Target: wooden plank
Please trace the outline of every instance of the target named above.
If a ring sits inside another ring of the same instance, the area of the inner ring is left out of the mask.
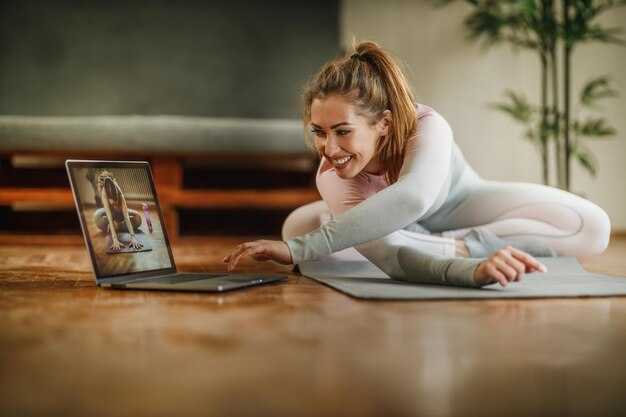
[[[16,202],[35,203],[50,203],[70,206],[75,204],[70,190],[66,188],[0,188],[0,205],[9,205]]]
[[[0,233],[0,245],[48,245],[61,246],[70,245],[74,246],[83,244],[84,240],[82,234],[49,234],[45,235],[39,234],[21,234],[17,233],[13,234],[4,232],[6,233]]]
[[[176,157],[154,157],[151,161],[151,167],[157,192],[160,197],[161,209],[166,228],[169,232],[170,239],[174,241],[178,239],[179,235],[179,220],[177,211],[167,196],[181,189],[183,182],[183,177],[182,166]]]
[[[169,206],[184,208],[270,208],[294,208],[320,199],[319,193],[315,189],[305,188],[270,190],[178,190],[165,187],[164,191],[158,190],[160,203],[164,206]],[[37,203],[56,204],[70,206],[74,204],[70,189],[48,188],[0,188],[0,205],[8,205],[19,202],[28,203]]]
[[[170,188],[179,189],[182,187],[182,167],[177,158],[175,157],[156,157],[151,159],[151,167],[156,188],[157,188],[158,192],[165,191]]]
[[[162,214],[166,229],[170,240],[175,241],[179,240],[180,234],[179,215],[177,210],[170,206],[162,207]]]
[[[167,196],[167,201],[174,206],[182,208],[259,208],[294,208],[320,199],[319,193],[315,190],[309,189],[284,189],[280,190],[238,190],[234,191],[224,190],[185,190],[175,191]]]

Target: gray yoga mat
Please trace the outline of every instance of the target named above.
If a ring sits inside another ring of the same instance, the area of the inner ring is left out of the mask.
[[[591,273],[585,270],[574,257],[537,258],[548,267],[548,272],[527,274],[520,282],[513,282],[504,287],[499,284],[491,284],[480,289],[433,285],[415,284],[391,279],[369,261],[338,259],[330,256],[318,261],[303,263],[299,265],[302,274],[346,294],[357,298],[373,300],[493,299],[498,298],[584,297],[617,296],[626,296],[626,278]]]

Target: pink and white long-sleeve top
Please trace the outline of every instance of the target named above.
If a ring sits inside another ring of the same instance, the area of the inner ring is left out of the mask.
[[[403,163],[397,183],[389,185],[384,175],[376,175],[363,172],[350,179],[342,179],[337,176],[332,165],[325,159],[321,160],[316,179],[318,190],[335,218],[311,233],[287,241],[294,263],[313,260],[340,250],[378,239],[400,229],[409,229],[417,222],[426,219],[446,205],[454,204],[460,197],[463,184],[478,177],[464,159],[460,150],[454,142],[451,128],[445,119],[431,108],[422,104],[417,104],[418,127],[408,141]]]

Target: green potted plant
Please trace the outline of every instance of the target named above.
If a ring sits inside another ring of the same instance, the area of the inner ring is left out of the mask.
[[[571,185],[570,161],[574,159],[594,177],[597,171],[597,163],[594,155],[585,144],[586,140],[611,137],[615,134],[615,129],[610,126],[607,119],[588,112],[601,110],[599,103],[603,99],[618,96],[608,76],[601,76],[588,81],[580,91],[574,113],[571,106],[571,57],[576,46],[586,42],[625,44],[617,35],[622,28],[604,28],[595,22],[600,15],[617,6],[626,5],[625,0],[463,0],[472,6],[472,11],[464,21],[470,39],[482,41],[485,48],[501,44],[510,44],[516,49],[526,49],[535,52],[539,56],[541,76],[540,80],[541,100],[539,105],[532,105],[522,94],[507,90],[508,102],[492,104],[493,108],[503,111],[525,126],[525,137],[538,145],[541,154],[543,183],[549,184],[549,142],[554,142],[557,182],[558,187],[569,190]],[[446,5],[456,0],[435,0],[436,5]],[[560,47],[562,51],[560,59],[557,53]]]

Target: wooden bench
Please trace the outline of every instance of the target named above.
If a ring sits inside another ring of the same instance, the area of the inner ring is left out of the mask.
[[[280,120],[220,119],[172,116],[136,116],[54,117],[0,116],[0,158],[14,167],[44,165],[62,166],[64,160],[69,158],[86,159],[148,160],[151,164],[168,231],[175,240],[179,235],[179,209],[252,208],[275,209],[292,209],[320,198],[314,186],[313,177],[316,165],[315,157],[304,142],[302,125],[299,120]],[[210,188],[185,188],[185,167],[195,164],[222,167],[225,175],[229,175],[229,168],[233,166],[255,167],[261,170],[278,170],[287,176],[294,172],[305,173],[309,179],[306,184],[291,186],[226,189],[222,187]],[[68,186],[24,186],[18,177],[14,184],[0,183],[0,206],[32,205],[69,207],[74,205]]]

